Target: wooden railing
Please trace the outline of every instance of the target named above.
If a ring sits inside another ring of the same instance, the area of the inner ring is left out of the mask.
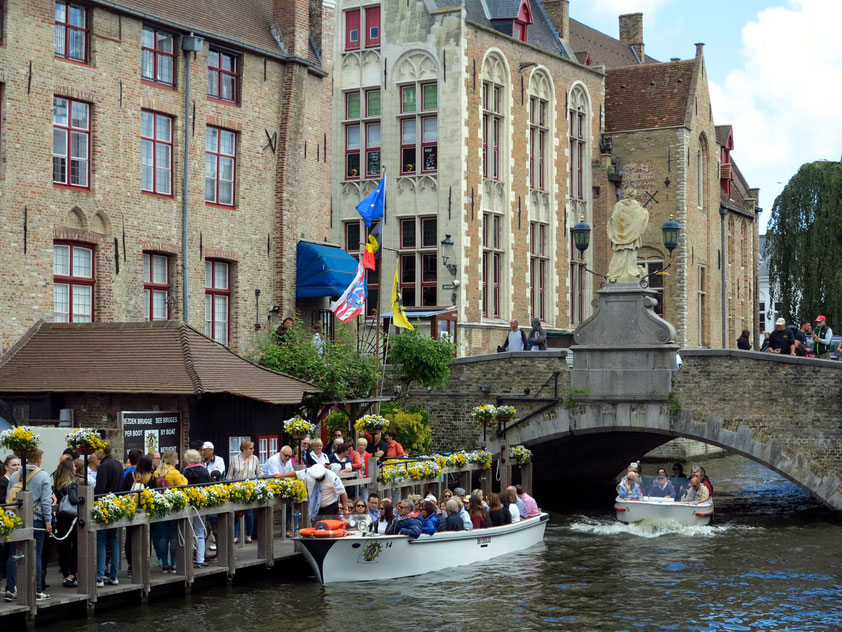
[[[78,564],[77,577],[79,598],[94,604],[98,598],[96,562],[97,532],[113,529],[132,528],[127,536],[132,542],[132,570],[131,585],[145,595],[151,591],[153,561],[150,544],[150,526],[156,523],[175,521],[183,537],[179,538],[176,559],[176,581],[194,582],[195,574],[192,552],[192,516],[217,516],[216,542],[217,546],[217,561],[214,572],[226,572],[230,576],[236,572],[234,534],[235,514],[241,511],[254,510],[257,526],[257,563],[270,567],[275,563],[274,548],[276,540],[286,540],[288,512],[301,512],[301,526],[310,526],[307,502],[295,503],[274,498],[266,502],[244,503],[227,502],[218,506],[201,508],[188,507],[161,517],[151,517],[139,507],[133,519],[122,519],[106,526],[92,518],[95,500],[93,487],[81,484],[78,488],[79,502],[76,524]],[[491,491],[494,468],[484,469],[478,464],[443,468],[441,475],[429,480],[406,480],[389,483],[378,482],[381,466],[373,456],[368,463],[368,477],[358,472],[340,473],[340,478],[351,496],[361,497],[374,491],[382,498],[390,498],[394,501],[411,494],[424,495],[430,491],[439,500],[445,487],[462,487],[470,493],[476,476],[478,486],[487,494]],[[14,612],[26,611],[34,617],[39,607],[49,607],[55,603],[50,601],[36,602],[34,500],[32,492],[19,492],[15,503],[7,505],[3,509],[14,509],[23,522],[23,527],[16,529],[0,541],[14,543],[18,594]],[[421,455],[403,459],[391,459],[383,462],[392,465],[407,464],[421,460],[433,460],[430,456]],[[279,535],[275,535],[275,509],[280,508],[281,527]],[[140,492],[125,492],[118,495],[132,495]],[[0,615],[10,612],[0,609]]]

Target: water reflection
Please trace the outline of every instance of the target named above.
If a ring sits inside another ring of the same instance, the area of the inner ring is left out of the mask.
[[[596,631],[672,630],[693,631],[748,630],[753,632],[842,630],[842,533],[840,520],[812,501],[808,495],[769,471],[739,457],[724,457],[704,464],[715,485],[717,514],[709,527],[617,522],[611,513],[612,499],[607,497],[604,510],[587,514],[553,514],[543,545],[482,564],[443,570],[438,574],[378,583],[352,583],[324,586],[312,582],[282,583],[276,580],[196,593],[186,601],[156,601],[146,608],[104,612],[91,622],[67,621],[60,626],[62,632],[127,627],[187,629],[199,626],[203,632],[281,629],[285,631],[511,630]]]

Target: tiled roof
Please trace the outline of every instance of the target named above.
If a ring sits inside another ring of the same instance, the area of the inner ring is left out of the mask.
[[[107,8],[122,8],[132,13],[145,15],[151,22],[158,20],[181,27],[185,32],[192,31],[204,37],[213,37],[231,44],[244,46],[276,56],[283,54],[280,45],[272,33],[273,13],[273,0],[247,0],[233,3],[227,0],[111,0],[101,4]],[[311,47],[309,61],[319,62]]]
[[[518,16],[521,4],[521,0],[486,0],[486,5],[491,19],[514,19]]]
[[[0,359],[0,392],[82,392],[192,395],[204,393],[228,393],[272,404],[299,404],[305,393],[321,392],[314,385],[255,365],[182,322],[173,321],[71,324],[40,321]]]
[[[607,69],[641,63],[629,45],[615,38],[605,34],[574,19],[570,19],[570,45],[577,56],[589,54],[592,65],[599,64],[605,65]],[[644,54],[644,63],[654,63],[658,61]]]
[[[684,124],[695,64],[694,60],[638,65],[608,70],[606,77],[606,131],[615,131],[679,126]]]
[[[538,47],[550,53],[571,59],[573,52],[568,50],[558,36],[548,17],[545,12],[540,0],[530,0],[533,22],[528,29],[528,43]],[[485,0],[434,0],[437,7],[465,7],[468,21],[493,29],[496,27],[490,22],[492,18],[497,19],[499,14],[491,12]],[[508,0],[487,0],[492,3],[508,3]]]
[[[727,142],[731,134],[732,129],[732,125],[716,125],[715,128],[716,142],[720,145],[724,146]]]

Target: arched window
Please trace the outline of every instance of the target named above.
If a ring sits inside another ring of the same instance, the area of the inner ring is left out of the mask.
[[[530,316],[546,322],[553,322],[552,308],[553,304],[549,291],[553,269],[556,219],[552,210],[553,204],[552,151],[554,100],[554,89],[548,73],[543,68],[538,68],[530,75],[528,97],[528,115],[529,119],[528,136],[529,170],[529,258]]]
[[[501,56],[495,53],[490,53],[483,62],[482,79],[482,177],[497,180],[502,180],[502,166],[508,163],[502,160],[506,135],[504,132],[505,116],[508,107],[507,96],[507,86],[509,82],[508,70]]]
[[[481,243],[482,247],[481,274],[481,312],[483,318],[500,319],[505,311],[504,302],[506,282],[509,277],[507,265],[505,261],[509,230],[505,212],[509,189],[503,184],[509,163],[506,123],[509,112],[509,99],[510,87],[509,70],[501,54],[493,50],[485,58],[482,68],[482,97],[481,110],[482,158],[481,165],[483,185]]]
[[[696,156],[696,168],[697,206],[704,209],[705,201],[705,196],[706,180],[705,175],[706,171],[707,149],[707,143],[704,133],[699,138],[699,145]]]
[[[571,89],[568,99],[568,132],[569,142],[568,185],[568,225],[571,229],[583,216],[590,225],[592,221],[589,168],[590,163],[591,117],[589,97],[581,83]],[[575,260],[576,254],[572,232],[569,233],[570,270],[570,321],[572,325],[578,324],[587,316],[586,309],[590,303],[591,285],[589,276],[584,273],[584,268],[592,263],[592,249],[586,251],[584,264]]]

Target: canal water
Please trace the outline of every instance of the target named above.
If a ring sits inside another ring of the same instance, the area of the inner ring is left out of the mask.
[[[653,630],[732,631],[842,631],[842,521],[775,473],[741,457],[729,455],[703,463],[714,484],[717,513],[710,527],[667,527],[617,524],[611,510],[613,498],[605,498],[605,510],[552,515],[543,545],[480,565],[444,570],[439,574],[375,584],[363,583],[322,586],[311,581],[294,583],[272,580],[198,592],[184,600],[153,601],[148,607],[101,612],[88,622],[66,621],[47,630],[119,630],[124,628],[236,632],[251,630],[312,631],[447,630],[494,630],[648,631]]]

